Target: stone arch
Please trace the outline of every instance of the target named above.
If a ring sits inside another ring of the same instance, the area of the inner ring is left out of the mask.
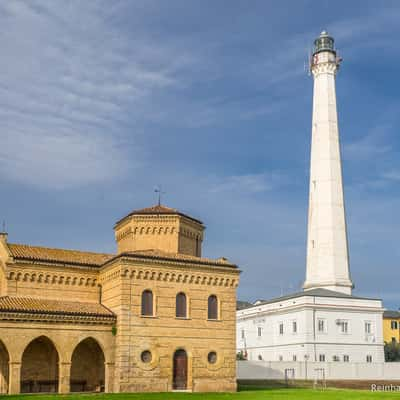
[[[0,394],[8,394],[9,380],[9,360],[10,360],[8,351],[6,347],[2,341],[0,341]]]
[[[47,336],[39,336],[27,345],[22,355],[21,372],[21,393],[54,392],[58,392],[58,378],[59,374],[58,370],[59,362],[59,355],[55,345]]]
[[[104,391],[105,385],[105,354],[99,342],[95,338],[89,337],[80,342],[75,348],[72,354],[71,361],[70,384],[70,392],[100,392]]]

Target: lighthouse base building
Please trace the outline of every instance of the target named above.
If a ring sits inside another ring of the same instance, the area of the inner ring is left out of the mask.
[[[267,301],[258,302],[254,305],[248,305],[237,311],[237,351],[245,356],[249,360],[284,361],[348,362],[365,363],[384,362],[382,323],[382,317],[383,309],[381,300],[358,297],[321,288],[297,293]]]

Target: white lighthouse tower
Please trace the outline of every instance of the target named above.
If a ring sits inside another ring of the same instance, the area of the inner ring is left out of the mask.
[[[350,279],[347,238],[341,163],[335,84],[335,79],[339,66],[339,62],[334,45],[334,39],[324,30],[314,42],[314,50],[310,67],[314,80],[311,158],[309,196],[306,280],[304,284],[304,290],[320,288],[351,294],[353,284]]]

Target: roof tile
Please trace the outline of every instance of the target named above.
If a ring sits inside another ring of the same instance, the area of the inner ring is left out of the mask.
[[[124,217],[117,222],[116,225],[117,225],[128,217],[135,215],[178,215],[189,219],[199,224],[203,225],[202,221],[199,220],[188,215],[183,213],[176,209],[157,204],[157,205],[141,209],[135,210],[134,210]]]
[[[101,304],[95,303],[78,302],[54,300],[50,299],[44,299],[4,296],[0,298],[0,312],[14,312],[31,313],[58,314],[82,316],[110,317],[111,318],[115,317],[112,311],[108,309]]]
[[[91,266],[100,266],[113,257],[115,256],[111,254],[98,253],[64,249],[49,248],[45,247],[33,246],[22,244],[13,244],[9,243],[8,246],[13,257],[18,258],[40,261],[50,261]]]

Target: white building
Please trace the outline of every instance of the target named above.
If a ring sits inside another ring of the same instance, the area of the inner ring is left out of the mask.
[[[308,225],[306,280],[303,287],[304,291],[272,300],[243,305],[237,312],[237,349],[247,355],[250,360],[262,359],[272,361],[303,361],[384,362],[382,323],[383,308],[381,300],[352,296],[353,285],[349,269],[347,235],[343,190],[335,84],[335,78],[340,62],[334,47],[334,40],[324,31],[314,42],[315,46],[310,68],[314,78],[314,87]]]

